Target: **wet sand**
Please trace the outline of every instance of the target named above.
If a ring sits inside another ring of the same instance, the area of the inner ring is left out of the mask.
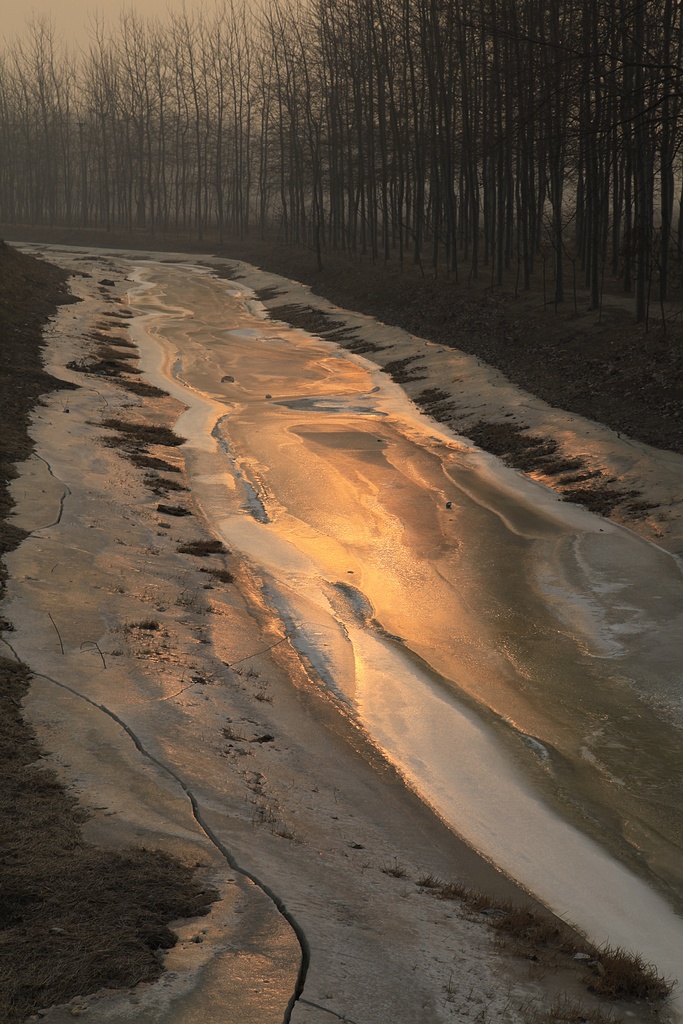
[[[501,875],[467,850],[404,785],[399,777],[305,672],[301,646],[284,639],[268,606],[273,597],[247,563],[237,567],[240,588],[205,588],[196,560],[177,554],[177,541],[198,536],[216,517],[215,500],[225,512],[226,473],[218,480],[212,470],[211,423],[228,397],[219,383],[226,370],[219,364],[200,366],[194,385],[203,395],[181,418],[177,429],[193,437],[186,454],[196,516],[171,521],[162,515],[134,472],[112,450],[98,446],[93,412],[143,411],[142,404],[112,387],[72,397],[67,427],[58,402],[36,416],[40,452],[71,492],[57,531],[39,531],[17,552],[8,614],[17,625],[17,648],[35,668],[110,707],[136,734],[145,750],[182,777],[201,804],[206,822],[239,862],[280,895],[307,937],[312,959],[303,996],[292,1020],[328,1019],[331,1013],[366,1020],[468,1020],[485,1010],[498,1019],[516,1020],[525,999],[541,996],[542,983],[493,950],[486,928],[462,919],[413,884],[420,874],[454,875],[490,890],[511,891]],[[310,431],[303,423],[290,433],[311,451],[323,451],[381,468],[397,439],[384,435],[381,444],[359,429]],[[19,516],[32,526],[54,505],[56,495],[40,498],[45,479],[33,469],[34,485],[24,476],[17,488]],[[267,464],[259,477],[253,453],[243,467],[256,500],[268,511]],[[281,367],[269,383],[258,378],[259,397],[270,386],[284,416],[301,412],[302,395],[274,394]],[[84,350],[78,333],[61,328],[55,360],[58,367]],[[297,961],[290,934],[273,960],[289,963],[276,986],[282,996]],[[150,374],[173,378],[173,346],[161,347],[157,364],[145,362]],[[144,413],[172,423],[182,406],[169,401],[145,404]],[[248,534],[258,522],[236,489],[234,515]],[[67,654],[60,657],[46,611],[59,609]],[[151,611],[162,625],[159,636],[149,636],[131,624]],[[50,721],[49,696],[36,694],[31,700],[36,720]],[[106,670],[80,645],[94,638],[106,656]],[[136,819],[135,801],[124,801],[116,815]],[[381,869],[405,864],[408,878],[399,879]],[[78,309],[85,321],[103,300],[93,294],[91,309]],[[91,784],[97,790],[96,771],[113,771],[101,756]],[[249,901],[262,899],[257,887],[246,885]],[[274,975],[264,967],[255,991]],[[389,600],[381,625],[392,627]],[[337,566],[340,551],[329,549],[329,562]],[[240,542],[232,520],[225,533]],[[264,453],[274,441],[264,430]],[[237,386],[249,391],[246,374]],[[416,502],[416,523],[425,508]],[[330,380],[336,359],[329,356]],[[185,365],[180,386],[189,381]]]

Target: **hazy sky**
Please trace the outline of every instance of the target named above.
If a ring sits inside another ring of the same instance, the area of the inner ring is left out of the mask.
[[[40,16],[51,16],[60,35],[77,43],[85,43],[87,39],[87,28],[89,16],[92,12],[99,11],[105,14],[106,20],[117,20],[119,12],[123,8],[136,10],[142,16],[164,15],[168,10],[181,10],[184,0],[129,0],[125,3],[118,0],[29,0],[0,0],[0,36],[8,40],[24,31],[27,19],[33,14]],[[194,0],[187,0],[186,5],[189,11],[195,5]],[[210,8],[212,3],[203,5]]]

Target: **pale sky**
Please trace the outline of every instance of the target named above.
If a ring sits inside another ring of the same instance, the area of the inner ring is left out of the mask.
[[[105,20],[117,20],[120,9],[133,9],[143,17],[162,16],[169,10],[182,10],[184,0],[130,0],[123,2],[116,0],[28,0],[0,0],[0,40],[8,41],[18,34],[23,34],[27,20],[33,13],[39,17],[51,16],[59,34],[77,44],[85,44],[87,40],[87,28],[90,14],[97,11],[105,15]],[[201,0],[186,0],[185,6],[190,10],[196,5],[212,8],[212,3],[201,4]]]

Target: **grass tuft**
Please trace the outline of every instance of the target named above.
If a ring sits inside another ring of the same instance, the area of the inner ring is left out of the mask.
[[[525,1017],[527,1024],[620,1024],[619,1018],[615,1018],[611,1010],[606,1012],[598,1008],[589,1009],[577,1001],[566,996],[559,996],[548,1009],[541,1010],[531,1009]]]
[[[577,953],[577,935],[572,929],[550,914],[537,909],[518,905],[506,900],[492,902],[490,897],[480,891],[469,888],[456,880],[442,883],[430,875],[418,880],[418,885],[432,889],[439,898],[461,902],[469,912],[485,916],[489,925],[503,938],[516,944],[523,955],[534,955],[540,947],[568,956]],[[599,948],[583,938],[580,944],[582,952],[593,958],[585,962],[592,971],[587,988],[596,995],[610,999],[639,1000],[658,1002],[666,998],[672,990],[672,985],[638,954],[607,946]],[[585,1019],[558,1016],[547,1020],[564,1020]]]
[[[189,489],[179,481],[172,479],[151,475],[147,475],[144,479],[144,483],[157,495],[162,496],[169,491],[179,492],[183,492]]]
[[[149,618],[136,622],[129,623],[129,628],[137,628],[149,631],[156,631],[160,629],[160,622],[156,619]]]
[[[415,883],[419,887],[429,889],[439,889],[443,888],[444,884],[442,880],[431,874],[419,876]]]
[[[231,571],[224,569],[210,569],[206,570],[211,577],[216,580],[223,583],[230,584],[234,582],[234,575]]]
[[[171,429],[164,426],[135,423],[115,417],[108,417],[101,422],[103,427],[116,431],[122,435],[126,442],[144,446],[150,444],[171,447],[179,446],[185,443],[186,439],[177,434]]]
[[[234,742],[247,742],[247,737],[238,730],[229,725],[223,728],[222,733],[223,737],[228,740]]]
[[[399,863],[395,857],[391,864],[385,864],[380,868],[383,873],[396,878],[407,878],[409,874],[407,868]]]
[[[175,506],[164,503],[159,503],[156,510],[165,515],[175,517],[187,517],[193,514],[190,510],[183,506]]]
[[[656,1002],[665,999],[672,990],[672,984],[662,977],[651,963],[646,962],[640,954],[628,952],[618,947],[605,946],[598,950],[594,961],[589,963],[595,973],[588,986],[589,990],[598,995],[612,999],[645,1000],[649,1002]]]
[[[140,468],[158,470],[158,471],[180,473],[182,468],[163,459],[145,454],[137,451],[127,451],[128,457],[132,463]]]
[[[199,557],[206,557],[213,554],[227,553],[223,544],[218,540],[198,540],[181,544],[177,547],[177,551],[181,553],[185,553]]]

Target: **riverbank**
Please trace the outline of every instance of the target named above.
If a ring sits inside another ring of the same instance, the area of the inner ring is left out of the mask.
[[[3,783],[0,799],[0,833],[2,837],[0,955],[3,964],[0,991],[0,1018],[3,1024],[23,1020],[38,1008],[113,985],[128,987],[157,978],[162,970],[157,950],[174,946],[176,938],[166,925],[180,917],[204,915],[216,896],[208,857],[199,881],[196,877],[197,850],[159,835],[154,849],[87,842],[82,829],[88,815],[55,767],[64,754],[62,745],[42,747],[21,707],[36,691],[29,664],[18,662],[12,643],[14,624],[0,616],[0,761]],[[38,466],[31,426],[35,408],[54,399],[68,410],[69,395],[78,387],[45,371],[46,332],[55,316],[69,322],[76,299],[67,286],[68,275],[53,264],[34,259],[0,243],[0,433],[3,442],[0,469],[0,596],[5,592],[8,560],[40,520],[17,518],[11,493],[24,465]],[[41,501],[51,504],[59,492],[49,475],[40,488]],[[215,880],[219,888],[224,885],[223,873]]]
[[[70,464],[69,486],[73,495],[78,487],[81,496],[74,499],[76,518],[84,521],[74,526],[71,555],[64,551],[70,586],[76,591],[69,598],[77,612],[68,623],[71,633],[67,638],[67,654],[56,659],[63,666],[62,657],[67,657],[69,670],[78,681],[78,686],[93,687],[97,699],[109,702],[112,688],[112,669],[127,652],[147,667],[141,691],[149,696],[148,686],[158,687],[158,700],[172,703],[181,717],[197,714],[187,709],[200,707],[204,694],[213,701],[221,673],[234,683],[224,715],[230,721],[225,728],[224,743],[212,741],[212,756],[223,757],[223,763],[231,766],[234,786],[230,798],[233,816],[230,828],[244,831],[242,844],[253,844],[254,826],[259,825],[260,842],[268,849],[267,858],[273,872],[282,872],[283,842],[288,853],[283,857],[292,864],[300,857],[304,877],[316,877],[322,894],[329,884],[327,871],[317,875],[312,869],[311,855],[323,856],[328,868],[339,875],[346,890],[336,898],[341,901],[332,914],[328,939],[332,946],[337,939],[343,917],[348,928],[350,908],[361,906],[379,886],[382,905],[373,906],[375,913],[385,921],[394,920],[398,930],[413,930],[418,920],[423,941],[429,950],[469,945],[471,954],[462,973],[453,980],[453,962],[423,964],[425,982],[420,992],[431,991],[434,1007],[432,1020],[449,1019],[454,1012],[459,1020],[474,1019],[473,1014],[490,1013],[501,1019],[530,1019],[519,1016],[524,999],[531,999],[531,991],[526,989],[518,972],[513,966],[502,967],[500,958],[492,952],[480,929],[469,924],[458,940],[453,933],[437,933],[431,904],[420,900],[429,895],[430,885],[419,883],[442,878],[457,861],[461,878],[473,871],[469,884],[490,885],[495,875],[481,876],[482,866],[473,861],[467,868],[467,855],[461,846],[456,856],[452,838],[432,818],[380,764],[375,766],[390,784],[394,797],[391,807],[382,812],[379,807],[386,796],[386,789],[378,793],[379,803],[367,805],[367,784],[358,773],[358,759],[347,760],[342,750],[361,741],[341,734],[335,756],[343,759],[330,766],[335,777],[346,777],[351,770],[355,780],[352,792],[343,793],[330,782],[319,785],[314,803],[318,804],[318,817],[313,816],[303,836],[297,833],[310,808],[311,796],[301,787],[307,773],[302,771],[302,757],[312,757],[311,772],[318,773],[321,762],[293,730],[304,706],[315,709],[319,727],[321,713],[313,695],[308,694],[304,680],[299,679],[303,696],[293,702],[288,676],[297,675],[291,662],[279,663],[276,656],[258,655],[258,662],[252,662],[250,651],[261,650],[261,641],[267,639],[266,619],[259,625],[253,618],[255,604],[245,608],[242,597],[230,590],[216,594],[214,581],[206,587],[199,573],[208,563],[198,567],[191,554],[178,555],[178,547],[201,543],[201,522],[189,516],[177,516],[171,510],[192,498],[167,482],[183,479],[174,475],[173,467],[183,469],[178,457],[181,451],[172,445],[149,453],[127,451],[139,459],[152,458],[166,462],[166,469],[138,463],[139,467],[148,471],[146,480],[129,468],[130,458],[122,464],[115,449],[126,452],[128,434],[117,429],[119,439],[113,447],[101,441],[101,419],[143,418],[152,428],[167,427],[173,423],[176,414],[163,397],[144,392],[144,382],[137,379],[130,361],[130,352],[121,318],[110,317],[104,320],[102,306],[109,308],[105,295],[122,295],[126,288],[119,276],[126,271],[105,256],[95,271],[108,278],[110,273],[118,278],[114,292],[104,285],[97,289],[84,277],[80,281],[98,305],[96,314],[90,313],[87,330],[95,328],[100,337],[94,345],[70,324],[55,360],[57,366],[80,361],[81,367],[65,374],[73,383],[89,379],[88,396],[79,392],[78,401],[68,403],[69,418],[64,417],[65,408],[53,406],[42,420],[43,443],[57,446],[59,460],[69,463],[69,447],[74,448],[74,437],[85,444],[78,452],[89,451],[87,464],[92,471],[84,470],[83,459],[77,459]],[[221,668],[209,658],[204,663],[199,657],[197,642],[206,626],[207,609],[195,607],[186,595],[202,588],[209,603],[217,599],[227,632],[221,643],[234,645],[235,634],[240,633],[242,650],[220,649],[214,636],[214,652],[221,652]],[[83,601],[96,591],[107,591],[110,608],[104,620],[128,623],[128,628],[110,635],[108,648],[99,637],[96,612],[92,610],[93,620],[84,617]],[[97,553],[99,573],[108,562],[116,565],[116,585],[110,571],[99,577],[90,575],[79,584],[77,551],[84,549],[84,528],[96,531],[98,544],[87,543],[87,549]],[[97,636],[107,664],[93,681],[92,659],[85,668],[76,648],[90,635]],[[276,771],[271,760],[265,772],[257,764],[258,758],[270,759],[269,742],[255,742],[264,735],[276,736],[284,748],[295,746],[288,756],[279,759]],[[39,631],[42,638],[36,646],[40,657],[54,662],[55,637],[44,617]],[[213,573],[230,575],[239,576],[240,567],[225,560],[221,552],[214,552],[210,568]],[[48,727],[49,691],[36,696],[32,713]],[[48,499],[39,498],[46,480],[36,477],[33,496],[39,503],[31,510],[25,506],[22,514],[33,515],[42,511],[40,501],[54,502],[54,494]],[[410,806],[411,832],[421,837],[420,842],[406,843],[404,814]],[[235,654],[247,654],[250,666],[226,673],[225,668],[235,664]],[[465,979],[473,976],[477,977],[476,993],[467,1000],[464,995]],[[256,600],[252,581],[242,575],[240,581],[244,592]],[[436,860],[424,863],[424,837],[427,833],[431,837],[428,844]],[[359,798],[373,827],[358,820]],[[41,577],[39,568],[24,566],[24,578]],[[554,986],[556,991],[568,978],[561,967]],[[328,819],[345,822],[344,835],[340,835],[338,825],[323,824]],[[147,569],[144,586],[136,575],[142,562]],[[387,934],[384,929],[376,938],[379,952]],[[90,421],[97,410],[100,417],[100,430]],[[538,996],[540,982],[537,976],[530,989]],[[117,542],[123,537],[131,551],[125,553]],[[348,826],[353,827],[354,843],[348,847]],[[77,701],[71,703],[69,712],[78,718]],[[456,928],[456,922],[448,924],[444,918],[438,928]],[[247,814],[253,815],[250,821],[238,809],[247,802]],[[320,749],[321,761],[331,757],[330,751]],[[115,350],[107,355],[102,352],[103,343]],[[448,1004],[443,1011],[436,1008],[442,998]],[[118,672],[131,672],[129,660]],[[38,628],[41,618],[33,616],[32,627]],[[330,720],[327,725],[334,732],[340,728]],[[381,841],[376,829],[378,821],[382,821]],[[249,772],[241,768],[248,754]],[[313,1020],[315,1011],[309,1007],[307,1020]],[[83,376],[82,371],[89,368],[95,376]],[[187,682],[188,697],[179,696]],[[115,814],[125,815],[119,801]],[[65,714],[58,728],[67,729]],[[76,756],[73,744],[69,749],[69,759]],[[101,812],[96,818],[102,828],[104,816]],[[364,858],[362,863],[349,862],[349,858]],[[105,1019],[99,1006],[96,1019]],[[405,887],[397,897],[396,884]],[[550,990],[541,985],[544,990],[543,1003]],[[349,849],[370,851],[348,854]],[[498,1001],[502,991],[505,997],[504,1005]],[[329,898],[324,913],[330,915]],[[124,506],[117,495],[126,495]],[[62,765],[66,778],[71,771]],[[227,700],[226,694],[221,690],[220,699]],[[425,1012],[416,1003],[415,1012]],[[343,977],[338,977],[337,984],[343,985]],[[35,595],[34,600],[43,601],[41,595]],[[320,794],[322,788],[326,793],[325,801]],[[279,789],[274,779],[282,779]],[[44,557],[55,554],[52,548]],[[346,966],[343,976],[350,977]],[[358,890],[353,900],[349,894]],[[496,909],[489,904],[482,909]],[[445,980],[449,969],[451,981]],[[39,425],[44,413],[39,412]],[[366,760],[373,761],[367,751]]]

